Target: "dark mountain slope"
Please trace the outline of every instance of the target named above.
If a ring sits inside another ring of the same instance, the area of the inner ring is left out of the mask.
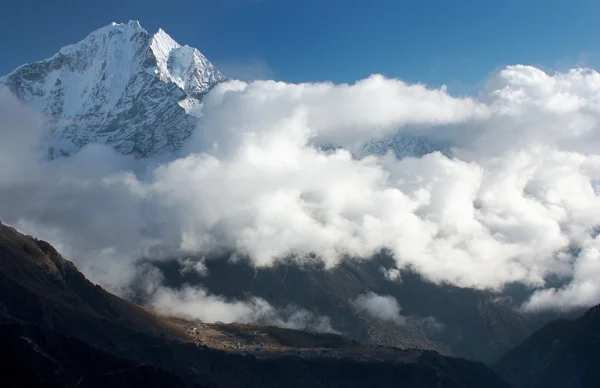
[[[333,387],[399,386],[406,387],[508,387],[492,371],[482,364],[419,350],[405,351],[389,348],[373,348],[333,335],[316,335],[289,330],[233,325],[208,325],[160,317],[115,296],[90,283],[71,263],[65,260],[47,243],[19,233],[13,229],[0,224],[0,339],[3,345],[0,350],[0,360],[8,369],[2,376],[4,386],[197,386],[220,387],[303,387],[310,386]],[[197,338],[187,334],[190,327],[196,328],[195,333],[209,338],[222,334],[234,339],[249,330],[253,333],[261,330],[269,336],[274,351],[264,354],[240,354],[239,350],[221,351],[198,345]],[[315,346],[334,347],[340,356],[295,356],[285,352],[291,346],[301,346],[309,350]],[[369,356],[369,362],[362,355]]]
[[[14,322],[1,322],[0,327],[0,363],[2,367],[1,381],[4,387],[117,387],[147,386],[178,387],[190,386],[172,373],[150,365],[144,365],[120,358],[90,346],[81,341],[35,326]]]
[[[413,272],[403,272],[401,281],[389,281],[384,276],[381,268],[392,268],[394,261],[389,256],[381,254],[371,260],[363,262],[347,261],[335,268],[327,270],[317,265],[302,268],[292,264],[281,264],[272,268],[256,268],[242,260],[231,262],[226,258],[215,258],[204,261],[210,276],[201,276],[193,272],[183,272],[177,261],[153,263],[163,271],[168,286],[178,288],[185,284],[201,285],[213,293],[242,300],[248,295],[262,297],[275,306],[282,308],[291,304],[331,318],[335,329],[356,340],[410,348],[425,348],[485,362],[492,362],[554,317],[519,313],[512,304],[497,300],[497,295],[487,292],[430,283]],[[383,323],[356,310],[350,301],[366,291],[371,291],[380,295],[392,295],[398,302],[404,315],[412,317],[405,325]]]
[[[176,330],[165,320],[104,290],[88,281],[76,268],[72,263],[62,258],[58,252],[48,243],[19,233],[14,229],[0,223],[0,312],[4,310],[17,319],[37,325],[41,325],[58,332],[79,338],[97,346],[113,346],[118,338],[111,342],[110,337],[129,330],[156,335],[163,333],[177,336]]]
[[[590,309],[581,317],[571,320],[562,319],[553,321],[532,335],[519,345],[505,355],[495,364],[494,369],[502,376],[516,387],[538,388],[583,388],[600,387],[600,304]]]

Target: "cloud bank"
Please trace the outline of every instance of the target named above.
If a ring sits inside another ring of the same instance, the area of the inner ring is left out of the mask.
[[[550,75],[530,66],[510,66],[493,76],[477,98],[452,96],[445,90],[374,76],[351,85],[317,84],[291,84],[269,81],[244,82],[234,81],[216,86],[204,99],[197,129],[178,156],[140,161],[118,155],[106,148],[92,145],[74,156],[49,162],[40,159],[39,141],[44,135],[39,119],[4,90],[0,91],[0,127],[4,141],[0,145],[0,216],[3,221],[52,241],[93,280],[113,289],[125,288],[135,276],[135,262],[141,257],[161,258],[234,251],[249,258],[257,266],[270,266],[278,260],[322,260],[330,268],[347,256],[363,261],[385,248],[393,254],[397,268],[412,268],[431,281],[467,287],[501,290],[506,283],[521,282],[535,289],[525,309],[568,308],[593,305],[600,300],[600,241],[598,235],[600,215],[600,73],[583,68]],[[422,157],[398,159],[393,155],[357,157],[356,151],[366,143],[386,139],[398,132],[451,144],[450,157],[436,151]],[[206,299],[200,290],[159,296],[159,300],[188,301],[191,294]],[[548,276],[563,278],[566,285],[558,289],[545,287]]]

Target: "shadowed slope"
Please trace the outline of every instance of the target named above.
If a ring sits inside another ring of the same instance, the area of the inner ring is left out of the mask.
[[[516,387],[538,388],[583,388],[600,386],[600,305],[592,308],[579,318],[571,320],[563,319],[553,321],[535,333],[500,359],[494,367],[497,372]]]
[[[158,316],[111,294],[92,284],[69,262],[63,259],[54,248],[47,243],[19,233],[12,228],[0,224],[0,339],[4,345],[0,351],[0,360],[11,367],[2,376],[9,386],[35,385],[40,386],[145,386],[150,385],[175,386],[244,387],[301,387],[312,386],[335,387],[395,386],[410,387],[507,387],[494,373],[483,364],[446,356],[429,351],[371,347],[331,334],[317,334],[253,325],[210,325]],[[217,346],[250,337],[259,336],[272,345],[271,352],[254,352]],[[335,350],[333,355],[316,354],[315,349]],[[292,354],[291,347],[302,347],[304,354]],[[206,343],[212,342],[213,348],[198,342],[201,336]]]

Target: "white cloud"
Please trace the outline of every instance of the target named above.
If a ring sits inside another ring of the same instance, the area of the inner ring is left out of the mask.
[[[553,288],[539,290],[534,293],[531,298],[523,307],[527,310],[535,310],[552,309],[557,308],[561,310],[569,310],[575,307],[587,307],[598,304],[600,300],[600,281],[598,280],[600,275],[600,240],[598,237],[583,244],[585,247],[581,252],[574,263],[573,278],[571,282],[563,288],[559,289]]]
[[[436,90],[427,89],[424,85],[409,85],[399,80],[389,80],[377,74],[351,85],[336,85],[328,83],[302,84],[290,84],[272,81],[260,81],[247,84],[237,81],[216,86],[204,100],[203,117],[199,130],[188,145],[188,151],[209,151],[220,159],[232,154],[245,142],[253,141],[259,143],[272,140],[286,141],[296,145],[303,145],[308,141],[323,144],[336,144],[344,146],[356,146],[368,139],[389,135],[401,128],[410,125],[426,126],[451,124],[488,117],[489,113],[487,106],[469,98],[452,98],[444,88]],[[220,148],[212,147],[216,143]]]
[[[393,282],[398,282],[402,280],[401,272],[397,268],[393,268],[387,269],[383,267],[380,267],[380,270],[383,274],[386,279]]]
[[[270,266],[277,260],[292,257],[301,262],[314,253],[331,268],[345,256],[368,259],[383,248],[393,252],[397,269],[413,268],[429,280],[467,287],[500,289],[509,282],[521,282],[540,289],[524,307],[533,309],[554,307],[567,308],[598,303],[600,279],[596,264],[598,244],[593,233],[600,220],[600,73],[583,69],[550,75],[529,66],[508,67],[492,78],[479,98],[454,98],[443,88],[438,90],[374,76],[351,85],[315,84],[288,84],[270,81],[247,83],[236,81],[218,86],[205,97],[197,130],[177,159],[138,161],[120,156],[103,147],[89,147],[73,157],[50,162],[40,162],[35,145],[42,133],[32,114],[0,91],[0,125],[9,142],[0,143],[0,161],[8,167],[0,172],[0,218],[60,243],[71,258],[94,279],[118,289],[136,275],[133,264],[140,256],[163,257],[232,249],[248,256],[256,266]],[[451,159],[437,152],[419,158],[367,157],[357,161],[349,151],[367,141],[388,136],[398,130],[447,141],[453,146]],[[564,288],[544,290],[546,276],[560,276],[568,283]],[[324,152],[317,146],[333,143],[348,148]],[[236,304],[232,317],[246,310]]]
[[[201,257],[200,259],[191,259],[193,258],[179,259],[178,261],[181,268],[180,272],[183,274],[194,272],[202,276],[208,276],[208,269],[205,263],[205,258]]]
[[[166,314],[196,319],[211,323],[219,321],[226,323],[236,322],[249,323],[258,323],[274,325],[281,327],[321,332],[336,332],[332,328],[328,317],[316,316],[309,311],[292,306],[282,309],[276,309],[265,300],[261,298],[253,297],[246,301],[234,300],[228,300],[221,296],[211,295],[201,288],[186,287],[180,290],[174,290],[166,288],[160,288],[155,295],[153,301],[154,307]]]
[[[401,309],[396,299],[391,296],[382,296],[369,291],[369,292],[358,296],[353,300],[351,302],[357,309],[366,313],[372,317],[384,321],[390,321],[396,324],[401,325],[406,322],[406,318],[400,314]]]

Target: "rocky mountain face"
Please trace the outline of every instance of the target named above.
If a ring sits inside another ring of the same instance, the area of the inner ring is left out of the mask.
[[[3,366],[2,382],[5,387],[35,386],[58,387],[144,386],[148,385],[188,387],[364,387],[368,386],[421,388],[448,387],[472,387],[509,388],[484,364],[446,356],[431,351],[409,350],[364,345],[333,334],[317,334],[251,325],[211,325],[159,316],[113,295],[88,281],[73,264],[65,260],[50,244],[22,234],[0,223],[0,341],[0,360]],[[261,340],[261,349],[239,349],[239,343],[246,343]]]
[[[519,345],[504,355],[493,367],[496,371],[515,387],[540,388],[585,388],[600,387],[600,305],[588,310],[583,316],[573,320],[561,319],[553,321],[529,337]]]
[[[192,111],[202,100],[202,96],[218,83],[228,79],[196,48],[180,45],[161,29],[154,34],[149,34],[136,20],[125,24],[113,23],[95,31],[78,43],[64,47],[54,57],[21,66],[0,79],[0,84],[4,84],[21,99],[45,114],[52,134],[47,146],[51,157],[68,156],[89,143],[108,144],[123,154],[132,154],[139,157],[147,157],[174,151],[180,148],[197,124]],[[399,158],[410,156],[419,157],[431,152],[447,150],[447,145],[431,141],[424,137],[407,134],[395,134],[387,138],[369,141],[353,152],[358,159],[371,154],[381,155],[391,150]]]
[[[78,43],[64,47],[54,56],[45,60],[21,66],[0,80],[0,84],[4,84],[20,98],[45,114],[52,133],[52,138],[48,140],[51,157],[69,155],[88,143],[110,144],[121,153],[145,157],[178,150],[197,124],[190,112],[213,86],[226,79],[196,48],[178,45],[163,29],[151,35],[133,20],[126,24],[112,24],[95,31]]]

